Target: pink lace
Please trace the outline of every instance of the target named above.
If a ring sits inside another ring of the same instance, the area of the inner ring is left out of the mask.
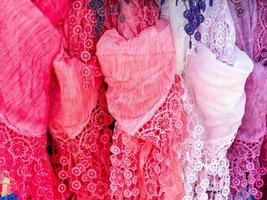
[[[243,141],[237,138],[232,145],[228,152],[228,158],[230,162],[231,187],[231,198],[236,199],[241,198],[240,195],[245,199],[249,198],[251,194],[256,199],[261,199],[263,194],[259,189],[264,185],[264,181],[262,180],[262,176],[264,176],[267,172],[266,168],[260,166],[259,158],[261,147],[262,141],[262,137],[256,142],[249,142]]]
[[[29,199],[39,199],[48,200],[55,199],[54,192],[54,182],[55,182],[52,169],[47,153],[46,149],[47,139],[45,134],[41,137],[29,137],[15,132],[11,129],[1,122],[0,125],[0,183],[5,177],[10,180],[10,184],[8,186],[8,193],[14,193],[18,195],[20,200]]]
[[[266,30],[267,24],[267,2],[263,0],[257,0],[257,23],[253,33],[254,33],[254,60],[257,62],[261,62],[265,60],[265,62],[266,62],[267,52],[267,44],[266,40],[267,36],[267,28]],[[267,63],[264,64],[266,65],[267,64]]]
[[[114,119],[108,114],[103,88],[98,92],[101,94],[96,106],[93,110],[90,121],[83,130],[82,132],[72,139],[66,135],[57,133],[51,133],[53,137],[52,143],[53,145],[52,162],[58,179],[57,184],[57,190],[59,197],[65,199],[69,198],[80,199],[86,199],[90,200],[95,199],[109,199],[109,171],[110,163],[109,159],[110,139],[112,132],[108,127]]]
[[[180,168],[183,158],[181,157],[177,159],[177,150],[182,156],[182,143],[186,136],[186,115],[183,109],[183,104],[180,96],[184,93],[180,85],[180,78],[177,76],[174,84],[165,101],[156,112],[151,119],[144,124],[138,131],[134,137],[130,136],[122,130],[119,124],[116,124],[113,136],[113,143],[111,147],[111,162],[112,164],[110,177],[111,185],[111,194],[114,199],[180,199],[183,191],[182,186],[181,170]]]
[[[117,10],[119,5],[117,1],[113,1],[111,5],[107,2],[102,1],[72,0],[70,6],[68,16],[62,27],[62,35],[65,36],[63,42],[65,50],[69,56],[78,58],[83,64],[79,72],[82,76],[82,82],[77,86],[82,88],[85,95],[92,94],[91,89],[96,90],[97,96],[97,101],[96,106],[92,109],[91,113],[86,113],[89,117],[89,122],[81,126],[82,130],[71,137],[65,132],[57,130],[51,129],[52,141],[52,161],[55,173],[57,177],[57,199],[110,199],[109,190],[109,171],[110,163],[109,159],[110,139],[112,132],[109,127],[113,120],[109,114],[107,109],[107,105],[105,97],[105,92],[102,74],[98,61],[95,55],[96,46],[96,42],[103,32],[111,26],[118,14]],[[65,91],[72,91],[72,87],[66,87]],[[113,5],[114,13],[108,10]],[[107,12],[104,18],[103,12]],[[63,87],[67,85],[62,84]]]
[[[260,158],[261,166],[266,168],[264,169],[267,169],[267,132],[266,132],[262,145],[261,153]],[[266,199],[267,197],[267,193],[263,191],[267,191],[267,172],[266,174],[263,178],[264,182],[264,185],[261,190],[263,193],[263,199]],[[267,115],[266,117],[266,127],[267,125]]]
[[[267,72],[263,66],[259,63],[255,65],[254,70],[247,80],[246,85],[247,100],[246,105],[246,111],[234,142],[228,152],[228,156],[230,163],[231,187],[231,195],[233,198],[239,196],[240,192],[245,197],[249,197],[250,194],[257,199],[262,199],[262,193],[260,189],[263,185],[262,177],[267,173],[267,168],[263,166],[261,167],[259,160],[260,155],[260,151],[264,136],[266,133],[266,123],[265,119],[267,110],[266,103],[267,97],[264,91],[267,91],[267,85],[265,81],[267,77]]]
[[[242,120],[242,124],[239,129],[235,140],[228,152],[228,156],[230,163],[231,187],[231,199],[237,199],[248,198],[252,196],[256,199],[264,199],[263,194],[264,188],[260,189],[264,184],[264,177],[266,177],[267,170],[267,166],[260,163],[260,153],[261,149],[264,150],[264,145],[262,148],[263,139],[267,129],[266,120],[267,108],[266,104],[267,98],[266,92],[267,88],[266,80],[267,76],[267,71],[263,65],[266,58],[266,54],[267,46],[265,41],[267,36],[266,26],[267,6],[266,2],[259,0],[256,1],[243,1],[241,5],[244,10],[245,8],[244,16],[242,17],[233,16],[236,22],[237,33],[237,45],[252,57],[255,62],[253,71],[250,75],[246,83],[246,92],[247,98],[245,114]],[[244,22],[249,25],[244,26]]]

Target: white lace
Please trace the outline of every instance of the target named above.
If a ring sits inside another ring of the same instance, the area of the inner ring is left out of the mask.
[[[195,106],[196,104],[193,100],[192,96],[186,89],[188,83],[184,82],[185,94],[183,98],[184,103],[187,114],[189,137],[186,142],[187,150],[185,156],[187,163],[183,168],[185,193],[183,200],[205,200],[209,199],[222,200],[227,200],[230,192],[229,162],[226,157],[226,153],[233,141],[236,131],[236,127],[228,129],[226,135],[218,140],[209,138],[209,134],[202,124],[202,116]],[[205,20],[200,27],[200,31],[202,35],[202,43],[211,50],[218,60],[232,66],[234,62],[235,48],[235,30],[229,9],[226,1],[222,0],[215,0],[212,8],[207,7],[205,14]],[[183,29],[186,22],[183,13],[185,9],[184,4],[180,2],[175,6],[176,0],[168,0],[162,9],[162,17],[169,19],[172,27],[178,55],[176,55],[178,69],[183,69],[187,64],[186,59],[188,56],[188,36]],[[192,51],[198,43],[194,39]],[[180,156],[180,151],[177,155]],[[183,62],[180,61],[184,58]]]
[[[183,96],[184,104],[187,115],[189,137],[186,142],[187,147],[185,156],[187,163],[184,167],[184,181],[185,195],[182,200],[199,200],[216,199],[214,200],[224,199],[226,200],[230,192],[229,162],[226,158],[226,154],[227,150],[232,143],[234,137],[230,136],[222,139],[221,138],[219,143],[217,140],[212,140],[206,141],[201,138],[205,135],[205,129],[200,120],[199,115],[192,99],[191,96],[185,87],[185,95]]]
[[[226,0],[215,0],[213,7],[207,7],[207,11],[204,13],[205,21],[201,25],[200,29],[202,36],[201,42],[209,48],[219,61],[232,65],[234,58],[233,59],[236,38],[235,37],[235,29],[232,17]]]

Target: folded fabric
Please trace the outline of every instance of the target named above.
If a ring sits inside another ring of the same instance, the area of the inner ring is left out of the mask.
[[[49,98],[48,93],[50,81],[51,67],[52,61],[59,49],[59,45],[61,40],[60,36],[58,32],[51,23],[30,1],[26,0],[17,1],[13,0],[3,0],[0,5],[0,61],[1,65],[0,82],[0,118],[9,126],[21,134],[39,136],[46,131],[48,123]]]
[[[98,95],[99,82],[92,72],[95,67],[89,67],[92,65],[85,64],[76,58],[70,58],[63,49],[62,49],[53,62],[54,76],[53,83],[51,87],[51,91],[50,95],[51,99],[50,106],[51,104],[50,115],[50,122],[49,127],[52,132],[68,134],[70,137],[74,137],[81,132],[90,119],[92,109],[96,106]]]
[[[235,54],[235,59],[232,67],[228,65],[218,61],[212,53],[205,47],[201,43],[197,47],[196,52],[191,55],[188,66],[185,73],[185,77],[188,87],[195,99],[195,103],[202,115],[203,121],[207,132],[205,140],[215,140],[235,134],[241,122],[242,117],[244,113],[245,103],[245,93],[244,88],[246,80],[253,68],[253,63],[246,54],[241,51],[236,47]]]
[[[142,124],[152,116],[155,111],[165,99],[169,91],[174,80],[175,70],[173,65],[174,63],[173,55],[175,50],[171,39],[165,39],[171,36],[170,28],[165,24],[167,23],[162,21],[155,26],[147,30],[142,32],[134,38],[126,39],[115,30],[108,31],[102,36],[97,45],[97,53],[105,79],[109,86],[106,94],[109,111],[127,133],[134,134]]]

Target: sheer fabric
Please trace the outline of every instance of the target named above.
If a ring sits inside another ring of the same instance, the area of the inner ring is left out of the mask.
[[[234,138],[244,112],[245,97],[244,92],[244,85],[247,77],[252,69],[252,63],[248,57],[237,48],[234,56],[239,59],[234,61],[233,67],[220,62],[216,58],[207,48],[199,44],[195,52],[191,56],[187,67],[185,71],[185,79],[190,92],[194,98],[195,103],[200,112],[200,118],[205,128],[205,133],[200,137],[200,141],[195,142],[193,151],[201,149],[202,154],[200,163],[194,163],[194,167],[188,166],[189,170],[186,176],[186,183],[191,184],[189,196],[197,199],[202,198],[206,199],[211,198],[218,198],[227,199],[229,192],[230,179],[228,169],[229,163],[226,157],[226,153]],[[194,195],[194,187],[197,191]],[[202,183],[204,179],[206,182]]]

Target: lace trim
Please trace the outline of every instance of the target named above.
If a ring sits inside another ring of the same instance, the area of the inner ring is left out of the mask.
[[[236,41],[235,34],[235,30],[233,21],[230,12],[227,1],[223,0],[216,0],[212,7],[207,8],[207,12],[204,13],[205,17],[205,20],[201,26],[201,31],[202,37],[201,42],[209,48],[219,61],[226,63],[233,66],[234,59],[235,39]]]
[[[53,143],[52,152],[52,161],[57,178],[57,190],[59,198],[68,199],[66,198],[87,199],[109,199],[109,172],[110,164],[109,157],[110,141],[112,132],[109,128],[113,120],[111,116],[108,113],[105,96],[104,95],[104,90],[103,88],[99,91],[100,95],[96,107],[93,109],[90,121],[83,130],[83,131],[74,138],[70,138],[64,134],[52,132],[52,145]]]
[[[18,195],[20,199],[41,199],[48,200],[55,199],[54,192],[54,182],[55,182],[52,169],[50,163],[46,150],[46,134],[41,137],[32,137],[19,134],[6,126],[2,121],[0,124],[0,177],[2,189],[2,195],[13,194],[8,197],[16,197],[13,195]],[[6,182],[6,185],[3,184]]]
[[[267,55],[267,45],[266,41],[267,35],[267,2],[266,2],[263,0],[257,0],[257,23],[255,29],[253,33],[254,33],[254,59],[256,62],[260,62],[265,59],[266,59]]]
[[[260,189],[264,184],[262,178],[267,172],[267,168],[260,166],[259,157],[260,155],[261,145],[263,141],[263,137],[256,142],[248,142],[237,139],[234,142],[228,152],[228,156],[230,163],[231,188],[231,192],[230,199],[246,199],[252,196],[256,199],[261,199],[263,194]]]
[[[153,117],[140,128],[135,137],[129,135],[121,130],[120,124],[116,124],[113,136],[113,144],[111,147],[111,163],[112,163],[110,180],[111,182],[111,194],[114,199],[158,199],[167,198],[180,199],[182,185],[180,166],[183,161],[183,143],[186,136],[185,123],[186,125],[186,115],[183,109],[183,104],[180,97],[183,93],[183,90],[180,86],[180,80],[176,76],[176,81],[162,106],[156,112]],[[176,153],[177,148],[180,153],[180,156],[177,160]],[[171,196],[166,197],[168,194]]]
[[[194,200],[223,199],[227,199],[230,192],[230,179],[228,167],[229,167],[229,162],[226,157],[227,148],[228,149],[232,143],[234,136],[230,136],[226,138],[221,139],[220,142],[216,141],[205,141],[202,139],[205,135],[205,129],[200,120],[199,115],[195,107],[192,99],[189,92],[185,89],[185,95],[183,100],[185,105],[185,109],[187,113],[188,120],[187,127],[190,134],[188,139],[186,142],[186,153],[185,157],[187,162],[184,168],[184,182],[185,194],[182,200]]]

